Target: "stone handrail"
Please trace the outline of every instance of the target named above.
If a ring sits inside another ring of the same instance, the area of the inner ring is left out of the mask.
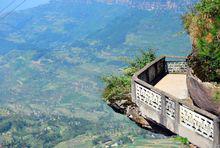
[[[186,73],[187,67],[187,61],[185,57],[174,57],[164,56],[157,59],[151,63],[147,65],[142,69],[135,74],[132,78],[132,100],[137,104],[140,109],[141,115],[146,118],[155,121],[168,129],[173,132],[181,136],[188,138],[190,142],[200,147],[215,147],[219,146],[220,142],[219,121],[219,117],[216,116],[189,103],[185,100],[179,99],[165,92],[154,87],[155,84],[163,78],[166,74],[171,73]]]

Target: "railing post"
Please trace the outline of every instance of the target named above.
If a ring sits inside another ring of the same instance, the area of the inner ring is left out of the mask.
[[[135,102],[136,104],[136,84],[134,78],[135,77],[132,77],[131,84],[131,92],[132,102]]]
[[[214,137],[213,141],[214,139],[213,144],[214,148],[220,148],[220,122],[219,118],[215,119],[214,120],[214,133],[213,134],[214,136],[213,139]]]
[[[161,109],[160,122],[162,125],[166,126],[167,119],[166,118],[166,97],[165,96],[161,94],[162,95],[161,98]]]
[[[169,73],[168,66],[166,59],[166,56],[164,59],[164,71],[167,75]]]
[[[178,134],[179,134],[179,130],[180,118],[180,106],[179,102],[176,101],[175,104],[175,133]]]

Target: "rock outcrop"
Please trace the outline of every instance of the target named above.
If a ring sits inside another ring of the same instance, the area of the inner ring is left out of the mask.
[[[193,101],[194,105],[198,106],[198,107],[214,114],[220,116],[220,101],[214,99],[215,94],[219,91],[220,91],[220,87],[218,87],[215,85],[211,83],[205,82],[203,82],[198,78],[192,74],[192,70],[189,70],[187,74],[187,85],[188,91],[190,96]]]
[[[142,115],[141,117],[140,111],[137,105],[130,101],[131,99],[131,98],[127,100],[119,100],[111,102],[108,101],[107,103],[115,112],[126,115],[129,119],[135,122],[140,127],[153,132],[155,133],[159,133],[168,136],[174,135],[174,133],[173,133],[161,125],[158,124],[150,119],[145,119]]]

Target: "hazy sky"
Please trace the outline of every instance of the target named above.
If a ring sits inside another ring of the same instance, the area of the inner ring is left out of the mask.
[[[25,0],[0,0],[0,13],[3,9],[5,13],[6,12],[13,10],[15,8]],[[16,9],[17,10],[21,10],[29,8],[35,7],[39,5],[44,4],[49,2],[49,0],[26,0],[21,6]]]

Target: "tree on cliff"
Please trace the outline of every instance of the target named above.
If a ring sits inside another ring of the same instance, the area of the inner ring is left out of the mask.
[[[192,40],[193,44],[193,51],[191,56],[190,57],[190,65],[194,71],[194,72],[198,78],[199,77],[202,81],[215,82],[220,82],[220,0],[201,0],[200,2],[196,4],[192,11],[188,13],[183,16],[183,20],[185,28],[189,34]]]

